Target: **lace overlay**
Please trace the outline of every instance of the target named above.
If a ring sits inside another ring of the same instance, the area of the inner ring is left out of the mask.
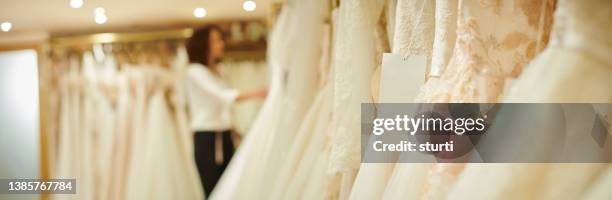
[[[546,5],[546,10],[552,10],[552,6],[541,1],[530,1],[535,3],[525,3],[521,0],[487,1],[464,0],[459,2],[459,15],[457,31],[457,38],[453,55],[445,71],[437,82],[437,86],[420,94],[416,101],[435,102],[496,102],[502,93],[505,86],[506,80],[518,76],[524,67],[535,55],[538,44],[543,45],[546,41],[538,40],[538,33],[546,31],[536,24],[531,23],[532,16],[540,16],[541,5]],[[505,24],[499,27],[498,24]]]
[[[535,55],[539,46],[548,42],[539,39],[548,29],[542,27],[549,27],[551,23],[545,23],[546,19],[550,20],[552,5],[544,4],[544,0],[527,2],[518,0],[492,1],[481,1],[463,0],[459,2],[456,42],[454,44],[454,51],[449,61],[445,56],[449,53],[448,42],[443,41],[445,32],[436,32],[436,42],[434,47],[435,59],[440,59],[432,61],[434,76],[437,69],[443,69],[446,61],[448,65],[440,78],[431,78],[423,87],[420,95],[416,98],[416,102],[497,102],[502,93],[507,81],[519,75],[524,67]],[[423,199],[444,199],[453,195],[448,195],[453,189],[466,164],[434,164],[429,170],[425,185],[418,196]],[[452,8],[441,6],[436,8],[441,16],[452,16]],[[537,20],[542,20],[542,23],[533,23],[534,15]],[[455,28],[447,22],[446,27]],[[496,26],[502,23],[506,26]],[[444,20],[438,21],[443,25]]]
[[[559,0],[558,7],[555,13],[555,23],[552,31],[551,44],[539,55],[534,59],[516,81],[503,100],[507,102],[535,102],[539,103],[562,102],[612,102],[612,92],[609,88],[612,83],[612,63],[607,55],[612,54],[612,38],[608,37],[612,29],[608,24],[612,24],[612,2],[604,0]],[[610,176],[604,173],[610,169],[611,164],[468,164],[466,168],[454,189],[449,196],[455,199],[604,199],[609,197]],[[473,192],[473,188],[488,187],[485,191]],[[608,183],[607,192],[603,192],[601,185]],[[589,186],[594,186],[589,190]]]
[[[359,136],[360,132],[360,103],[371,102],[370,79],[376,66],[375,45],[375,34],[376,24],[382,10],[384,1],[380,0],[365,1],[357,0],[347,0],[341,2],[339,13],[337,36],[335,43],[335,50],[333,62],[335,72],[334,85],[335,94],[333,108],[333,121],[335,127],[331,136],[332,144],[328,170],[333,174],[338,172],[357,169],[360,162]]]
[[[555,23],[552,36],[551,47],[545,50],[542,55],[532,62],[526,71],[516,82],[515,86],[511,88],[505,100],[511,102],[587,102],[592,103],[597,102],[608,103],[612,102],[612,91],[609,87],[612,83],[612,56],[612,38],[610,34],[612,30],[608,24],[612,24],[612,6],[610,2],[601,0],[577,1],[564,0],[559,2],[559,7],[555,14]],[[555,70],[550,70],[550,66],[555,66]]]
[[[456,38],[458,0],[436,0],[435,23],[435,33],[431,64],[430,76],[440,76],[446,67],[452,54]]]

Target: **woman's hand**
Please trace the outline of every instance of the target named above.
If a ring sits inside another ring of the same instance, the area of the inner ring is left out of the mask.
[[[265,87],[254,91],[253,94],[254,97],[264,97],[266,96],[268,92],[268,89],[269,88]]]
[[[267,94],[268,90],[267,86],[266,88],[262,88],[255,90],[251,91],[247,91],[243,92],[237,97],[236,101],[240,101],[252,98],[263,97],[265,97]]]

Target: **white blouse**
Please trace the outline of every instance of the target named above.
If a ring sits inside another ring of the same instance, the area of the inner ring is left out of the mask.
[[[231,128],[231,108],[239,94],[239,91],[228,87],[220,77],[213,74],[208,68],[201,64],[196,63],[192,63],[187,67],[186,74],[186,83],[187,101],[189,109],[190,119],[190,124],[193,131],[206,131],[227,130]]]

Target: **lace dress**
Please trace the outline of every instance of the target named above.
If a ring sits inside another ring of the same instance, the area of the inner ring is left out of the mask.
[[[440,78],[438,87],[425,91],[418,97],[416,101],[437,102],[497,102],[502,94],[507,79],[512,79],[518,77],[523,69],[535,56],[539,49],[547,43],[547,33],[551,23],[550,12],[553,8],[551,3],[547,3],[545,9],[541,9],[544,1],[525,1],[515,0],[493,1],[478,1],[466,0],[459,2],[459,15],[457,37],[454,52],[445,71]],[[498,24],[504,24],[501,28]]]
[[[400,0],[396,2],[394,26],[392,45],[392,52],[404,56],[424,55],[429,60],[431,59],[434,36],[434,31],[435,19],[434,15],[435,9],[435,3],[431,1],[414,1]],[[353,187],[350,198],[353,199],[381,199],[387,187],[402,186],[406,179],[397,177],[392,178],[395,167],[402,164],[384,163],[363,163],[360,168]],[[379,84],[374,83],[372,91],[377,91]],[[393,183],[388,181],[392,179]],[[401,191],[405,191],[404,187]],[[425,77],[425,74],[420,75]],[[417,173],[417,171],[410,171]]]
[[[612,94],[608,87],[611,85],[612,65],[608,55],[612,52],[612,44],[609,36],[612,17],[612,2],[603,0],[589,0],[585,1],[567,0],[559,0],[555,16],[553,35],[551,43],[529,66],[510,89],[503,101],[508,102],[534,102],[538,103],[555,102],[612,102]],[[465,173],[454,190],[450,195],[458,199],[472,198],[525,199],[570,199],[609,198],[609,192],[602,192],[599,188],[605,187],[599,183],[606,183],[606,176],[605,171],[610,168],[610,164],[497,164],[495,165],[474,165],[466,167]],[[468,192],[469,188],[479,187],[483,185],[496,185],[484,191],[476,193]]]
[[[512,102],[565,102],[612,103],[612,91],[609,87],[612,83],[610,77],[612,69],[612,60],[609,55],[612,51],[612,39],[609,34],[612,30],[607,24],[611,23],[610,13],[612,9],[609,1],[598,1],[594,0],[580,1],[560,0],[555,16],[555,28],[550,47],[544,50],[538,58],[534,60],[509,91],[505,101]],[[554,66],[554,70],[549,69]]]
[[[342,1],[339,9],[338,26],[335,39],[333,63],[334,69],[334,94],[332,123],[334,127],[331,131],[331,150],[329,160],[328,172],[333,175],[328,198],[347,199],[349,195],[360,161],[360,103],[366,103],[371,102],[370,80],[377,65],[376,60],[375,35],[376,24],[381,14],[385,2],[381,0],[366,1],[352,0]]]
[[[443,40],[444,36],[436,35],[434,55],[432,62],[432,74],[443,72],[440,78],[429,78],[415,102],[496,102],[502,94],[506,81],[517,76],[525,65],[533,58],[539,47],[546,44],[544,37],[550,20],[552,5],[543,6],[545,1],[477,1],[465,0],[458,2],[458,17],[456,41],[453,45]],[[407,180],[403,182],[416,184],[413,189],[401,190],[398,185],[389,187],[385,194],[386,198],[400,197],[409,195],[414,198],[427,199],[445,199],[454,186],[465,165],[461,164],[435,164],[427,167],[410,164],[397,164],[394,173],[405,176],[412,170],[426,170],[411,174],[422,181]],[[437,11],[444,13],[453,13],[452,2],[445,5],[441,2],[437,2]],[[447,21],[440,24],[446,24],[449,29],[455,28]],[[402,180],[399,176],[395,176],[391,181]],[[500,23],[504,24],[503,29],[496,25]],[[453,52],[449,59],[449,52]],[[450,51],[449,46],[455,49]],[[540,10],[550,11],[544,13]]]

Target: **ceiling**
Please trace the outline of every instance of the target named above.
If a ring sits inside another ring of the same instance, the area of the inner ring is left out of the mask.
[[[61,35],[88,32],[101,32],[106,31],[144,29],[155,27],[177,27],[198,24],[213,21],[236,19],[251,19],[255,18],[266,19],[272,0],[254,0],[257,4],[257,10],[249,12],[242,9],[243,0],[83,0],[83,6],[77,9],[70,7],[70,0],[0,0],[0,22],[8,21],[12,23],[12,29],[8,33],[0,32],[0,42],[8,40],[19,40],[30,35],[38,37],[45,37],[41,35]],[[97,7],[104,7],[108,21],[104,24],[95,24],[93,10]],[[197,7],[204,7],[207,11],[207,15],[203,18],[195,18],[192,11]]]

